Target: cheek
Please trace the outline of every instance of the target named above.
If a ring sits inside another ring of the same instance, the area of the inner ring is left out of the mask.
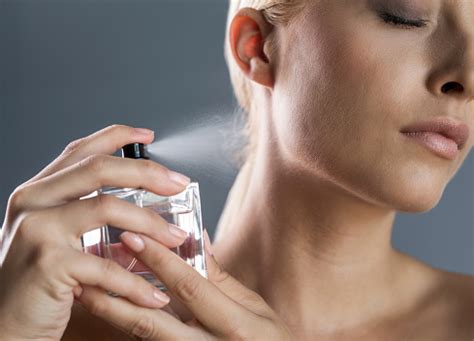
[[[380,47],[372,46],[368,40],[359,38],[366,36],[364,32],[347,32],[342,28],[331,27],[330,22],[320,24],[317,28],[295,29],[285,42],[287,46],[282,49],[287,52],[281,60],[282,70],[275,88],[275,110],[279,112],[274,117],[279,136],[285,136],[284,144],[293,151],[304,155],[312,161],[312,157],[318,157],[320,162],[322,157],[331,155],[334,163],[334,155],[338,154],[349,158],[354,155],[354,145],[358,146],[357,152],[368,156],[379,154],[374,149],[386,136],[380,129],[382,123],[391,124],[393,119],[387,115],[386,104],[395,102],[393,96],[396,87],[393,76],[381,57],[374,54]],[[362,138],[367,144],[361,145]]]
[[[297,27],[282,42],[285,55],[281,56],[281,69],[274,91],[274,122],[277,136],[285,158],[296,164],[312,169],[314,173],[336,182],[350,191],[370,201],[383,202],[401,210],[412,211],[424,211],[436,204],[449,177],[455,171],[438,160],[433,161],[428,155],[422,159],[406,156],[406,146],[402,145],[399,131],[402,126],[416,118],[431,113],[423,112],[421,100],[425,94],[423,80],[425,69],[422,62],[415,56],[395,48],[397,43],[389,44],[370,29],[355,22],[350,22],[344,27],[331,25],[335,20],[321,19],[320,25]]]

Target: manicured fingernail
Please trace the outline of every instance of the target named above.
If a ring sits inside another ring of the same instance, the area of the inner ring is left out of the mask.
[[[190,178],[180,173],[175,172],[170,170],[168,170],[170,180],[171,180],[179,185],[183,186],[187,186],[190,182]]]
[[[121,240],[131,249],[136,252],[138,252],[142,251],[145,247],[145,245],[143,240],[139,235],[126,231],[128,232],[123,232],[120,236]]]
[[[134,128],[135,132],[140,135],[146,135],[146,136],[154,134],[155,133],[151,130],[146,128]]]
[[[208,255],[212,256],[213,254],[211,246],[211,243],[210,238],[208,234],[207,229],[204,229],[205,245],[206,253],[207,251]]]
[[[158,289],[154,289],[153,292],[153,297],[158,301],[161,303],[165,303],[166,304],[170,301],[170,297],[164,293],[160,290]]]
[[[171,224],[168,224],[168,228],[170,233],[175,236],[179,238],[180,240],[184,240],[188,235],[188,233],[179,227],[175,225]]]

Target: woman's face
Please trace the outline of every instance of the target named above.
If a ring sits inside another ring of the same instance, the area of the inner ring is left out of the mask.
[[[279,144],[284,146],[285,159],[334,182],[353,193],[372,202],[404,211],[426,211],[436,205],[446,185],[460,167],[472,147],[474,131],[474,2],[470,0],[337,0],[309,1],[301,17],[285,28],[277,28],[280,41],[272,99],[274,124]],[[441,157],[423,145],[401,133],[403,127],[439,116],[449,116],[467,124],[471,133],[467,142],[454,159]],[[427,19],[426,26],[398,26],[383,21],[380,13],[388,13],[412,20]],[[441,87],[450,81],[462,86],[443,92]]]

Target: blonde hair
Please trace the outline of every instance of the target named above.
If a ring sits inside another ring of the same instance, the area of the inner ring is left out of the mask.
[[[230,25],[235,15],[241,8],[250,7],[260,11],[266,20],[274,26],[284,26],[291,22],[301,10],[303,6],[303,1],[299,0],[229,0],[229,7],[227,19],[224,49],[224,55],[228,68],[235,96],[239,105],[244,112],[246,124],[243,131],[248,143],[237,157],[237,161],[241,164],[252,157],[254,155],[258,133],[258,109],[256,103],[253,98],[251,82],[242,72],[233,57],[230,45],[229,38]],[[273,60],[277,51],[278,40],[274,30],[266,37],[265,53],[270,60]]]
[[[253,98],[251,82],[242,72],[233,58],[229,40],[230,25],[235,15],[241,8],[250,7],[260,11],[266,20],[273,26],[284,26],[290,23],[297,15],[303,7],[304,1],[300,0],[229,0],[229,7],[226,27],[226,31],[224,49],[224,55],[229,71],[231,81],[236,99],[244,114],[245,125],[243,133],[247,140],[247,144],[235,157],[241,168],[227,198],[224,208],[219,221],[214,240],[215,242],[226,236],[231,225],[230,224],[233,218],[238,216],[238,212],[241,205],[244,201],[244,197],[249,184],[259,131],[258,120],[258,109],[256,102]],[[277,51],[278,39],[273,29],[266,38],[265,53],[269,60],[273,60]]]

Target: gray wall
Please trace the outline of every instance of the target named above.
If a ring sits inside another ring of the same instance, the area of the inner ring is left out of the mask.
[[[178,126],[185,124],[194,113],[219,108],[230,108],[235,104],[223,56],[223,46],[227,1],[172,0],[162,1],[106,1],[78,0],[74,1],[4,0],[0,4],[0,34],[1,118],[0,133],[3,157],[1,170],[0,213],[3,218],[8,197],[14,187],[32,176],[59,154],[68,142],[113,123],[121,123],[152,128],[158,133],[172,131]],[[440,204],[428,214],[410,215],[401,214],[397,219],[393,239],[395,247],[435,266],[449,270],[474,274],[473,235],[473,153],[448,187]],[[226,181],[217,183],[207,177],[185,172],[200,183],[202,198],[204,224],[213,232],[235,173]]]

